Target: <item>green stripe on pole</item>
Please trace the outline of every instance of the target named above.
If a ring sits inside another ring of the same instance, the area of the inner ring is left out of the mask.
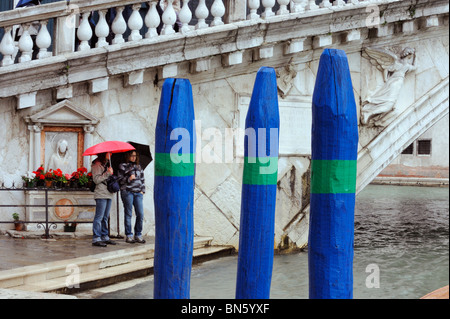
[[[356,192],[357,160],[312,160],[311,193],[318,194],[350,194]]]
[[[194,176],[195,172],[195,154],[181,154],[159,153],[155,153],[155,175],[158,176],[184,177],[187,176]]]
[[[243,183],[249,185],[277,185],[278,161],[278,157],[245,157],[243,179]]]

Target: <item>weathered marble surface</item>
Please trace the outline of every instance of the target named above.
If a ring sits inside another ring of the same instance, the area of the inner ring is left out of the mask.
[[[387,12],[387,24],[370,30],[345,20],[343,12],[339,11],[333,16],[341,22],[331,25],[324,24],[320,15],[312,15],[305,20],[309,31],[316,25],[317,35],[292,33],[300,27],[288,19],[274,18],[278,23],[243,21],[238,26],[226,25],[214,36],[205,31],[188,37],[177,35],[167,43],[146,41],[142,46],[125,43],[123,47],[86,53],[82,59],[73,59],[68,73],[59,73],[67,61],[62,58],[59,64],[46,69],[45,63],[35,63],[29,71],[31,77],[47,76],[37,82],[22,84],[12,78],[20,71],[18,66],[11,67],[9,72],[0,74],[9,79],[10,90],[17,93],[30,92],[37,88],[36,103],[32,108],[17,109],[16,97],[9,94],[6,86],[0,86],[3,97],[0,101],[0,121],[3,133],[0,142],[0,181],[9,186],[28,170],[37,168],[28,166],[34,151],[30,149],[30,134],[24,119],[55,104],[57,96],[64,98],[100,120],[92,135],[92,144],[107,140],[129,140],[150,145],[153,153],[156,118],[164,75],[189,78],[193,87],[196,120],[201,121],[203,139],[200,153],[207,155],[197,164],[195,196],[195,234],[214,237],[213,244],[238,245],[242,171],[242,141],[235,137],[230,158],[226,153],[226,129],[237,129],[242,127],[256,72],[262,66],[273,66],[279,74],[280,110],[282,119],[275,235],[275,242],[278,247],[303,247],[307,244],[310,164],[309,138],[310,134],[310,104],[320,55],[324,44],[345,50],[348,56],[357,107],[379,86],[383,85],[382,73],[361,55],[365,46],[383,48],[393,43],[416,49],[416,70],[406,75],[396,103],[394,120],[402,118],[398,130],[387,130],[377,127],[360,127],[361,169],[368,172],[365,181],[395,158],[410,138],[397,142],[398,137],[408,131],[408,127],[423,129],[410,106],[417,106],[424,110],[447,103],[434,117],[438,119],[448,114],[448,75],[449,71],[448,14],[439,17],[438,26],[423,27],[418,19],[413,26],[400,21],[394,29],[394,11]],[[154,235],[153,180],[153,165],[146,172],[147,193],[144,198],[144,233]],[[1,209],[0,220],[9,220],[12,211]],[[210,45],[198,47],[198,40],[210,39]],[[111,227],[115,232],[115,206],[113,205]],[[2,201],[18,195],[0,193]],[[123,228],[123,210],[120,206],[120,223]],[[349,25],[359,31],[349,35]],[[380,143],[375,139],[381,133],[385,135]],[[225,34],[229,36],[223,44],[219,41]],[[179,44],[183,51],[173,51]],[[386,148],[392,151],[383,158]],[[60,76],[50,77],[48,71]],[[288,133],[282,131],[286,126]]]

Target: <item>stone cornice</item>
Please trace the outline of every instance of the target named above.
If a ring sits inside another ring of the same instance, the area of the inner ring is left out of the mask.
[[[0,27],[8,26],[14,24],[18,24],[30,22],[38,20],[46,20],[59,17],[66,16],[72,12],[77,13],[81,12],[96,11],[102,9],[127,5],[142,2],[141,0],[71,0],[70,2],[60,1],[52,3],[44,4],[38,6],[18,8],[18,9],[8,11],[0,12]]]
[[[337,34],[345,34],[359,29],[361,36],[367,36],[368,30],[377,32],[377,40],[387,37],[391,38],[393,34],[383,30],[396,23],[413,22],[421,32],[426,32],[422,20],[431,17],[440,17],[441,25],[443,20],[448,20],[448,1],[442,0],[429,1],[423,0],[405,0],[379,4],[379,10],[383,13],[378,29],[368,29],[365,24],[369,14],[366,6],[358,5],[348,7],[323,9],[304,13],[276,16],[266,19],[255,19],[198,30],[136,41],[78,52],[71,53],[34,61],[6,66],[0,68],[0,98],[18,95],[88,81],[150,68],[158,68],[179,63],[206,59],[216,56],[225,56],[235,52],[259,49],[263,47],[288,43],[296,39],[307,39],[315,45],[329,44]],[[442,27],[448,32],[447,25]]]

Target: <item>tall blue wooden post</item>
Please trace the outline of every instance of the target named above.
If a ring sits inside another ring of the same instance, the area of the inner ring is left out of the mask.
[[[155,139],[155,172],[154,195],[155,217],[155,245],[154,268],[154,299],[188,299],[190,295],[190,281],[193,252],[193,215],[195,172],[195,143],[194,112],[192,90],[189,80],[183,79],[167,79],[163,86],[157,121]]]
[[[344,299],[353,298],[353,257],[354,217],[356,182],[358,139],[357,112],[347,58],[344,51],[333,49],[325,49],[320,59],[313,97],[312,112],[312,154],[310,220],[308,251],[309,259],[309,298]]]
[[[258,71],[249,108],[246,119],[245,156],[242,191],[239,246],[236,295],[236,299],[269,299],[270,291],[273,263],[274,243],[274,225],[277,183],[278,157],[279,114],[276,75],[274,69],[263,67]]]

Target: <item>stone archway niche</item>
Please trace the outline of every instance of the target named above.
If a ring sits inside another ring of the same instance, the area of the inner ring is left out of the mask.
[[[99,120],[95,117],[66,99],[41,111],[25,118],[30,136],[30,142],[28,170],[33,172],[42,164],[46,170],[60,168],[66,174],[70,174],[83,166],[90,170],[90,158],[82,156],[83,151],[93,144],[93,135]],[[88,221],[93,219],[95,207],[60,207],[49,207],[49,222],[80,221]],[[48,205],[90,205],[95,204],[92,193],[88,191],[62,191],[48,190]],[[25,192],[26,201],[27,205],[45,205],[45,191],[30,190]],[[45,221],[45,207],[26,207],[26,220],[40,222]],[[37,224],[30,224],[29,230],[38,230]],[[91,228],[89,224],[84,224],[82,228]],[[58,224],[57,229],[63,228],[63,224]],[[61,148],[65,152],[58,152]]]

